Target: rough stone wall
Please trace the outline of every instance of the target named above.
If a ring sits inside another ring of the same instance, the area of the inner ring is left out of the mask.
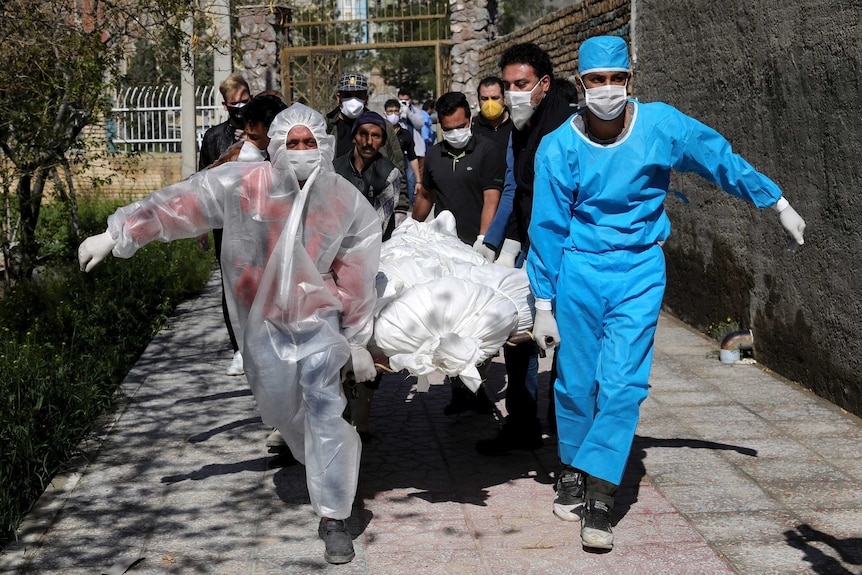
[[[238,23],[235,33],[241,56],[244,75],[253,94],[266,90],[281,90],[280,77],[278,36],[277,32],[279,17],[268,5],[257,4],[237,7]]]
[[[492,29],[486,0],[450,0],[450,28],[452,36],[451,61],[451,90],[464,93],[475,110],[477,106],[477,95],[478,83],[481,78],[479,61],[481,48],[489,41]]]
[[[629,38],[631,13],[630,8],[630,0],[579,0],[572,5],[556,12],[536,22],[532,26],[518,30],[491,42],[483,47],[480,55],[479,78],[491,75],[500,76],[499,62],[501,54],[510,46],[519,43],[532,42],[547,51],[554,65],[555,76],[562,78],[573,78],[577,72],[577,48],[584,39],[594,35],[611,34]]]
[[[687,196],[689,204],[671,196],[665,201],[674,228],[666,247],[669,280],[665,306],[698,329],[730,316],[754,331],[757,360],[857,415],[862,415],[862,340],[857,324],[862,316],[862,274],[858,256],[862,253],[862,195],[862,148],[860,84],[862,49],[859,0],[683,0],[670,3],[657,0],[636,0],[636,94],[642,101],[665,101],[715,128],[727,137],[737,152],[778,183],[793,206],[807,220],[806,244],[795,252],[787,251],[788,239],[773,210],[758,210],[695,177],[675,177],[673,187]]]

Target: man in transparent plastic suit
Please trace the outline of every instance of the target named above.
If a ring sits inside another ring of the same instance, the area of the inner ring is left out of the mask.
[[[308,107],[296,103],[276,116],[270,127],[269,162],[232,162],[195,174],[191,178],[155,192],[140,201],[119,209],[108,219],[108,231],[83,241],[78,251],[81,269],[88,272],[108,254],[129,258],[146,242],[195,237],[212,228],[224,228],[222,266],[230,314],[237,327],[247,375],[264,423],[279,429],[295,457],[304,463],[312,508],[321,518],[318,535],[325,540],[325,559],[331,563],[348,563],[354,556],[352,541],[343,521],[349,517],[357,487],[361,448],[358,433],[342,416],[346,403],[341,384],[341,371],[351,370],[357,381],[370,381],[377,374],[366,345],[370,338],[381,241],[380,223],[374,209],[351,184],[333,172],[334,137],[327,135],[323,116]]]
[[[779,221],[798,244],[803,244],[804,221],[787,202],[778,186],[733,152],[728,141],[716,131],[662,102],[642,104],[626,96],[631,72],[626,41],[616,36],[597,36],[584,41],[579,48],[579,88],[584,92],[586,107],[543,139],[536,155],[533,211],[529,231],[531,245],[526,268],[537,304],[533,335],[543,349],[558,344],[558,376],[555,386],[559,454],[564,468],[558,477],[554,513],[561,519],[581,522],[581,538],[586,548],[612,549],[611,515],[639,418],[639,406],[647,395],[655,332],[666,282],[665,265],[661,244],[670,234],[670,222],[662,204],[668,191],[671,170],[697,173],[729,193],[762,208],[771,207],[779,213]]]

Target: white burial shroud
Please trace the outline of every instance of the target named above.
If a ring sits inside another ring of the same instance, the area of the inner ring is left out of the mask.
[[[436,371],[451,377],[459,377],[474,392],[482,382],[476,366],[497,353],[511,335],[532,329],[533,302],[526,271],[490,263],[457,237],[454,217],[445,210],[428,223],[408,219],[397,228],[390,239],[383,244],[377,281],[378,300],[375,310],[374,342],[389,359],[390,367],[397,371],[405,369],[419,378],[418,390],[428,391],[428,375]]]

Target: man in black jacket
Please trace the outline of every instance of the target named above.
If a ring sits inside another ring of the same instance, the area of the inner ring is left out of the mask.
[[[228,114],[228,120],[209,128],[203,136],[199,157],[198,170],[203,170],[220,158],[229,148],[243,137],[244,120],[240,117],[242,108],[251,101],[250,89],[245,79],[239,74],[232,74],[219,85],[219,90],[223,99],[223,105]],[[242,356],[228,314],[226,299],[223,294],[222,300],[223,314],[233,352],[233,357],[225,372],[227,375],[238,376],[244,373]],[[222,229],[213,229],[213,238],[216,262],[220,262],[222,235]],[[207,236],[202,236],[198,243],[205,243]]]
[[[485,234],[484,243],[494,249],[499,249],[504,237],[519,242],[524,255],[529,247],[528,231],[533,198],[534,158],[542,138],[565,122],[577,109],[557,87],[550,56],[543,50],[531,43],[513,45],[503,53],[500,63],[502,80],[505,86],[508,109],[514,128],[511,133],[510,148],[513,163],[507,166],[506,184],[496,218]],[[508,414],[504,425],[496,437],[477,441],[476,450],[485,455],[504,455],[513,449],[536,450],[543,445],[541,425],[537,416],[538,352],[536,344],[531,341],[517,346],[504,346],[504,353],[508,378],[505,402]]]

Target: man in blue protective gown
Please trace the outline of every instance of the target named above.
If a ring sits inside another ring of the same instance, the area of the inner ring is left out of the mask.
[[[542,140],[535,161],[534,201],[529,232],[531,247],[526,264],[537,307],[533,333],[541,348],[560,346],[557,355],[559,372],[555,387],[559,450],[563,468],[557,480],[554,513],[563,520],[580,521],[583,546],[611,550],[613,543],[611,520],[615,496],[627,462],[639,416],[639,406],[647,395],[654,336],[666,282],[664,257],[660,243],[667,239],[671,228],[663,206],[672,170],[696,173],[758,207],[774,207],[781,222],[798,244],[803,244],[804,221],[788,203],[778,186],[733,152],[727,140],[712,129],[663,103],[642,104],[627,98],[627,84],[631,77],[627,43],[620,37],[603,36],[587,39],[579,49],[579,83],[587,107]]]

